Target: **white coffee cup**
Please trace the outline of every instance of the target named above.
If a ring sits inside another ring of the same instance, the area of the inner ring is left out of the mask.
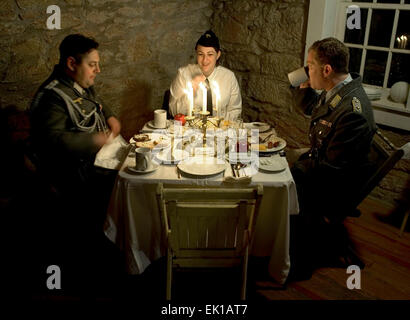
[[[308,67],[306,66],[299,68],[287,74],[290,82],[293,87],[297,87],[301,84],[309,79]]]
[[[151,167],[152,157],[152,153],[150,148],[142,147],[135,149],[135,169],[141,171],[145,171]]]
[[[164,128],[166,127],[167,115],[166,110],[162,109],[158,109],[154,111],[154,126],[157,128]]]

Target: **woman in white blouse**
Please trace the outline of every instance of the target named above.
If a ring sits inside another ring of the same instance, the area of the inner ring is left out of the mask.
[[[197,56],[197,64],[190,64],[184,67],[179,68],[177,76],[173,81],[170,88],[170,103],[169,101],[170,112],[173,116],[179,113],[187,115],[189,110],[190,101],[188,97],[189,87],[188,82],[191,82],[193,90],[193,103],[194,107],[202,109],[203,103],[203,98],[207,91],[200,90],[200,82],[207,88],[211,88],[212,102],[211,114],[229,120],[235,120],[241,117],[242,105],[242,101],[239,86],[236,78],[233,72],[228,69],[216,64],[221,54],[218,37],[210,30],[202,35],[197,42],[195,48]]]

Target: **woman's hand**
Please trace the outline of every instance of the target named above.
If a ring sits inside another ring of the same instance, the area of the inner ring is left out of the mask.
[[[204,82],[206,79],[206,78],[203,74],[195,76],[192,80],[192,84],[193,90],[195,93],[197,89],[198,89],[199,85],[200,82]]]

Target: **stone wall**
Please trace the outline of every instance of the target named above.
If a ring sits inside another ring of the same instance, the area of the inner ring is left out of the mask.
[[[271,123],[286,140],[289,148],[308,147],[307,133],[309,122],[294,104],[289,87],[287,73],[302,65],[309,4],[308,0],[90,0],[1,0],[0,5],[0,47],[0,110],[13,107],[23,111],[27,108],[39,84],[48,76],[58,59],[58,45],[65,36],[71,33],[82,33],[95,37],[100,44],[101,72],[96,81],[96,86],[101,95],[119,116],[123,126],[122,134],[127,139],[152,118],[152,111],[162,106],[163,94],[168,88],[179,67],[194,61],[194,45],[200,35],[211,26],[221,40],[222,49],[221,64],[233,70],[238,78],[243,99],[243,117],[245,121],[263,121]],[[409,161],[400,161],[396,167],[375,191],[373,195],[391,201],[402,193],[409,178],[410,166]],[[47,7],[54,4],[60,6],[62,17],[61,30],[50,30],[46,29]],[[382,129],[385,133],[398,147],[410,140],[409,133]]]
[[[15,105],[20,111],[26,109],[40,83],[45,80],[58,60],[58,45],[66,35],[73,33],[82,33],[95,38],[100,44],[101,72],[96,81],[96,86],[104,101],[111,106],[119,116],[123,124],[123,135],[129,137],[142,127],[143,123],[153,117],[153,110],[162,106],[163,97],[179,67],[193,61],[195,44],[200,35],[210,27],[211,0],[112,0],[1,0],[0,5],[0,46],[2,50],[0,57],[0,108]],[[48,30],[46,26],[47,18],[51,15],[46,12],[48,5],[57,4],[61,10],[61,30]]]
[[[309,2],[307,0],[269,1],[256,0],[252,1],[240,0],[230,1],[215,1],[215,10],[212,19],[213,28],[223,43],[221,63],[236,72],[242,92],[243,102],[243,117],[245,121],[262,121],[271,123],[281,136],[285,136],[290,147],[302,147],[308,144],[306,132],[308,121],[294,106],[287,77],[287,73],[303,65],[303,59]]]

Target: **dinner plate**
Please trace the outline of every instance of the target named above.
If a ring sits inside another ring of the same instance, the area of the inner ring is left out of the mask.
[[[152,128],[153,129],[166,129],[170,126],[170,122],[168,119],[166,122],[166,127],[156,127],[154,123],[154,120],[152,120],[147,123],[148,127]]]
[[[187,126],[178,126],[182,128],[182,129],[175,130],[175,125],[173,124],[169,126],[168,125],[167,130],[168,134],[173,135],[174,135],[175,132],[177,136],[187,136],[191,135],[195,133],[193,129]]]
[[[133,166],[128,166],[127,169],[129,171],[132,173],[136,173],[140,174],[149,173],[154,171],[157,170],[160,165],[155,163],[151,163],[149,167],[145,170],[139,170],[137,169]]]
[[[142,142],[136,142],[133,137],[130,138],[129,143],[134,144],[138,147],[148,147],[154,150],[161,150],[167,148],[171,145],[171,138],[163,134],[155,133],[148,133],[150,134],[146,134],[149,136],[150,140]],[[158,142],[154,145],[154,141]]]
[[[167,164],[175,164],[189,157],[189,153],[188,152],[184,150],[176,149],[174,150],[173,157],[174,159],[171,160],[171,149],[167,149],[161,151],[155,155],[155,157],[154,161],[157,162]]]
[[[269,124],[261,122],[252,122],[250,123],[244,123],[244,127],[249,130],[254,129],[260,130],[258,131],[260,132],[264,132],[268,131],[271,127]]]
[[[267,149],[268,143],[269,142],[267,142],[262,145],[266,146],[266,150],[260,150],[259,145],[260,144],[252,144],[251,146],[252,150],[257,151],[259,151],[259,153],[270,153],[279,151],[285,148],[286,146],[286,142],[284,139],[277,137],[273,137],[274,141],[279,141],[279,145],[275,147],[269,149],[268,147]],[[271,139],[270,141],[272,141]]]
[[[214,175],[222,172],[226,169],[227,165],[225,160],[212,157],[202,156],[195,156],[182,161],[177,165],[178,169],[185,173],[196,176],[203,176]]]
[[[258,158],[257,154],[249,151],[246,153],[233,153],[235,152],[230,153],[226,153],[225,158],[229,163],[238,163],[236,162],[245,163],[249,163],[254,161],[254,160]]]
[[[282,171],[286,169],[287,163],[286,165],[286,160],[278,155],[274,155],[276,156],[261,158],[259,160],[259,169],[264,170],[262,171],[277,172]]]

